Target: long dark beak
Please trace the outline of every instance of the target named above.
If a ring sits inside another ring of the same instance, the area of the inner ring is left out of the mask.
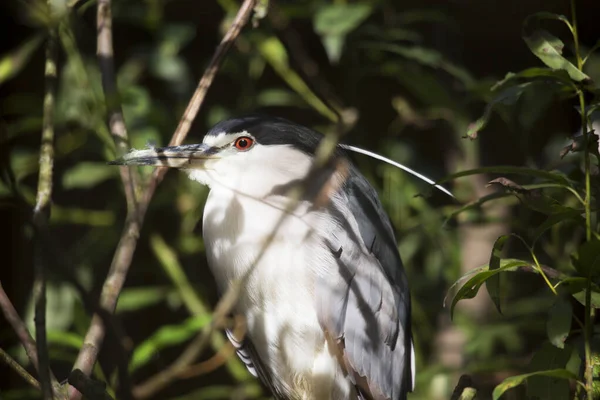
[[[141,150],[133,150],[122,157],[108,163],[110,165],[132,165],[155,166],[178,168],[200,168],[206,159],[214,158],[217,151],[215,148],[202,144],[195,144],[191,145],[186,145],[156,148],[152,148]]]

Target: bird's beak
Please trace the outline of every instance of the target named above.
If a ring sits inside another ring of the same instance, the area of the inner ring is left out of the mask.
[[[192,145],[186,145],[156,148],[152,148],[141,150],[132,150],[128,153],[120,158],[108,163],[111,165],[132,165],[155,166],[178,168],[197,168],[202,166],[206,160],[215,158],[216,149],[204,144],[196,144]]]

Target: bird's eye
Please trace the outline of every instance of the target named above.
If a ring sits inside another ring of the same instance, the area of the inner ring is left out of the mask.
[[[246,136],[242,136],[242,137],[237,138],[234,143],[235,148],[241,151],[245,151],[250,149],[253,145],[255,140],[251,138]]]

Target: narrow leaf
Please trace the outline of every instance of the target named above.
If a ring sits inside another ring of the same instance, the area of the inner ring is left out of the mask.
[[[453,312],[456,305],[460,300],[474,298],[485,281],[491,277],[501,272],[515,270],[517,267],[530,265],[531,263],[520,260],[515,260],[504,265],[492,271],[488,270],[479,273],[470,279],[462,286],[454,297],[451,306],[451,317],[453,317]]]
[[[493,399],[496,400],[500,398],[507,390],[511,389],[520,385],[526,380],[531,377],[536,376],[546,376],[564,379],[570,379],[577,380],[577,376],[571,372],[565,369],[555,369],[551,370],[539,371],[510,377],[506,379],[501,383],[497,385],[493,392]]]
[[[458,178],[468,176],[480,174],[511,174],[528,176],[548,180],[559,184],[565,187],[569,187],[571,186],[569,181],[562,173],[524,167],[512,166],[494,166],[492,167],[482,167],[474,169],[462,171],[449,175],[436,182],[436,184],[440,184],[451,181]]]
[[[198,333],[198,331],[209,323],[212,317],[206,316],[197,316],[189,318],[180,325],[171,325],[162,327],[149,338],[136,347],[133,353],[130,364],[130,372],[134,371],[147,363],[164,348],[180,344],[186,341]]]
[[[501,235],[495,242],[492,251],[489,264],[489,270],[492,271],[498,270],[500,266],[502,251],[503,247],[510,235]],[[486,287],[489,294],[493,302],[496,307],[498,312],[501,313],[500,288],[500,276],[497,274],[490,276],[486,283]]]
[[[565,341],[570,333],[572,316],[572,307],[570,302],[562,296],[559,296],[553,306],[550,308],[546,326],[547,328],[547,334],[550,341],[553,345],[563,350]]]
[[[7,54],[3,55],[0,59],[0,84],[1,84],[18,74],[24,67],[31,56],[42,42],[43,36],[41,35],[37,35],[22,44],[16,49]]]

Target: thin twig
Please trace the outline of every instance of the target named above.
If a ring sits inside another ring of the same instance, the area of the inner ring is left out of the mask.
[[[36,343],[30,334],[25,324],[18,314],[15,308],[5,292],[0,281],[0,307],[6,319],[13,329],[22,345],[31,363],[38,372],[39,370],[39,362]],[[52,382],[57,382],[55,378],[50,371],[50,377]]]
[[[43,123],[39,162],[39,174],[36,203],[33,213],[33,223],[37,226],[45,225],[47,218],[50,214],[54,157],[54,110],[56,91],[57,69],[57,54],[56,47],[57,31],[53,26],[49,31],[46,47],[45,78],[45,91],[43,111]],[[53,399],[53,393],[46,334],[46,264],[39,243],[36,242],[34,252],[34,270],[35,276],[33,286],[33,293],[35,308],[35,325],[38,360],[39,364],[38,370],[41,387],[44,399]]]
[[[6,319],[13,329],[21,343],[31,363],[37,371],[39,365],[36,344],[34,340],[27,329],[25,324],[18,314],[12,303],[5,292],[1,282],[0,283],[0,307]]]
[[[108,274],[103,286],[100,299],[100,307],[110,314],[114,312],[119,294],[123,288],[137,242],[143,216],[138,213],[135,192],[139,179],[134,169],[128,168],[120,168],[120,173],[126,197],[128,214],[126,224]],[[123,154],[129,149],[128,136],[118,96],[115,73],[112,31],[112,13],[110,0],[98,0],[97,13],[97,55],[102,78],[102,84],[108,112],[108,123],[112,137],[119,153]],[[90,375],[105,337],[106,330],[101,317],[96,313],[93,317],[82,347],[73,368],[81,370],[85,375]],[[127,368],[119,367],[119,381],[120,397],[131,398],[130,381]],[[81,399],[81,393],[70,388],[69,398],[73,400]]]
[[[136,213],[129,213],[107,277],[103,286],[100,303],[101,307],[111,313],[114,311],[118,297],[126,278],[133,257],[142,223],[150,201],[157,186],[164,176],[165,171],[159,169],[154,173],[141,202],[137,204]],[[256,0],[245,0],[240,9],[232,25],[227,32],[217,49],[209,65],[205,71],[176,131],[171,140],[171,145],[180,144],[188,133],[189,129],[224,58],[242,29],[248,21]],[[78,356],[74,368],[81,370],[85,375],[89,376],[96,361],[105,335],[105,329],[99,316],[94,315],[89,329],[84,340],[84,344]],[[99,0],[98,7],[98,44],[107,45],[112,43],[112,39],[100,38],[101,34],[111,35],[111,21],[105,21],[110,18],[110,0]],[[113,137],[124,138],[117,133],[123,119],[115,118],[114,123]],[[81,398],[81,394],[75,390],[70,390],[70,399],[77,400]],[[112,45],[109,52],[99,50],[99,58],[108,55],[112,56]],[[131,187],[125,179],[124,184],[126,192]],[[125,132],[123,123],[121,132]],[[128,205],[134,204],[128,199]]]
[[[11,368],[20,376],[32,386],[36,389],[41,390],[41,387],[39,381],[29,374],[27,370],[26,370],[15,360],[7,353],[2,349],[0,347],[0,359]]]

